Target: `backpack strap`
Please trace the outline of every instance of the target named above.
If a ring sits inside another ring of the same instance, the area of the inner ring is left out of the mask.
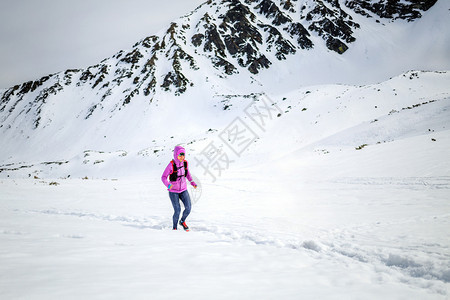
[[[173,168],[171,173],[169,174],[172,174],[177,171],[177,168],[175,163],[174,160],[171,160],[172,166]]]
[[[178,177],[176,164],[175,164],[174,160],[171,160],[172,166],[172,171],[169,175],[169,180],[172,182],[176,181]]]

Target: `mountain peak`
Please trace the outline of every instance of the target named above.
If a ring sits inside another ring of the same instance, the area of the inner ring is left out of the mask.
[[[138,96],[151,102],[164,92],[180,95],[211,76],[220,80],[237,76],[251,82],[267,75],[266,71],[276,66],[274,70],[287,69],[293,70],[286,61],[295,57],[299,61],[304,56],[319,50],[324,59],[338,60],[356,41],[356,34],[366,24],[378,22],[412,21],[421,17],[422,13],[434,5],[437,0],[389,0],[373,1],[351,0],[343,1],[328,0],[209,0],[189,14],[171,23],[165,31],[142,39],[129,50],[121,51],[97,64],[82,70],[75,69],[51,75],[4,90],[1,94],[0,111],[2,115],[1,122],[6,122],[19,113],[20,102],[26,102],[26,112],[34,112],[34,129],[40,125],[42,108],[47,98],[55,96],[66,90],[76,91],[75,95],[89,91],[95,100],[83,117],[88,118],[97,110],[107,107],[114,111],[130,103]]]

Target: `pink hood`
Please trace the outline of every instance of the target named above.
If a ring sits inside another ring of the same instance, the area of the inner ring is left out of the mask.
[[[185,153],[186,155],[185,149],[181,146],[176,146],[174,149],[173,155],[174,159],[175,163],[176,161],[177,167],[183,165],[183,163],[178,160],[178,157],[179,153]]]

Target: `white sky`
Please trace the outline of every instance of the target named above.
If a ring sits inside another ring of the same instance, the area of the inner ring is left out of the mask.
[[[119,0],[0,0],[0,88],[6,88],[26,81],[38,79],[43,76],[72,68],[82,68],[93,65],[123,49],[127,49],[143,38],[156,33],[170,24],[170,22],[190,12],[206,0]]]

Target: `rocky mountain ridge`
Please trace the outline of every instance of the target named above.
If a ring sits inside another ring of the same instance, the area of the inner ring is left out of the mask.
[[[330,51],[329,55],[339,55],[345,53],[355,41],[355,33],[361,27],[354,19],[354,15],[361,15],[379,22],[393,22],[400,19],[410,21],[420,18],[422,13],[434,5],[437,0],[378,1],[298,0],[209,0],[189,14],[172,23],[166,31],[146,38],[135,44],[131,50],[119,52],[96,65],[83,69],[68,70],[15,86],[0,92],[0,127],[7,126],[8,121],[15,120],[24,114],[33,113],[33,128],[38,128],[41,123],[41,111],[47,99],[69,89],[81,95],[83,90],[90,90],[97,100],[86,110],[84,118],[89,118],[96,110],[108,106],[104,103],[110,100],[113,110],[120,109],[128,104],[137,96],[144,97],[150,102],[161,92],[169,92],[179,96],[195,85],[193,77],[207,78],[213,74],[222,79],[239,74],[249,77],[256,76],[273,65],[303,51],[312,51],[316,48],[325,46]],[[209,66],[198,63],[205,60]]]

